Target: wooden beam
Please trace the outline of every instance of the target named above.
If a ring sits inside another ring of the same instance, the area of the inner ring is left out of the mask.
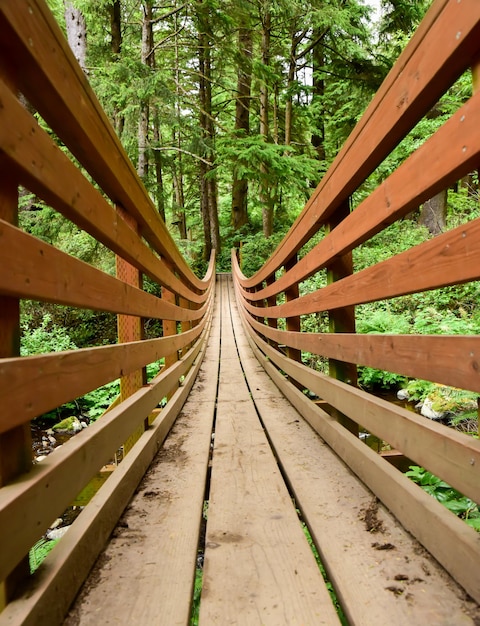
[[[281,370],[290,375],[344,414],[355,419],[358,423],[402,453],[444,480],[449,484],[476,502],[480,500],[480,487],[477,468],[480,464],[480,441],[376,397],[361,390],[350,386],[288,359],[275,350],[253,333],[250,337],[266,356]]]
[[[301,248],[346,198],[354,192],[408,132],[432,107],[462,72],[467,69],[478,52],[478,42],[480,35],[480,6],[477,0],[463,0],[460,4],[446,0],[437,0],[433,4],[416,32],[394,66],[302,212],[285,238],[262,269],[249,279],[244,277],[239,280],[244,288],[261,282],[284,264],[285,260]]]
[[[478,533],[425,492],[338,423],[286,380],[282,375],[263,354],[264,346],[260,352],[257,346],[257,340],[251,337],[250,344],[261,364],[278,387],[315,430],[347,465],[376,495],[402,524],[445,568],[449,573],[476,601],[480,603],[480,569],[478,563],[480,556],[480,543],[478,539]],[[383,413],[382,420],[389,422],[389,413]],[[464,461],[470,457],[464,449]],[[300,364],[292,363],[297,368],[304,368]],[[334,383],[346,387],[343,383]],[[359,391],[351,388],[353,393]]]
[[[144,236],[161,255],[173,262],[187,285],[202,290],[207,284],[195,276],[178,250],[127,156],[114,130],[77,62],[64,36],[44,0],[19,0],[14,3],[4,2],[0,7],[0,30],[2,34],[0,49],[6,63],[22,70],[16,72],[18,87],[115,204],[121,204],[137,221]]]
[[[292,333],[267,327],[248,316],[247,321],[256,332],[272,341],[297,348],[317,355],[393,372],[409,377],[432,381],[451,386],[480,392],[480,337],[476,335],[459,336],[423,335],[378,335],[310,333]]]
[[[195,303],[203,303],[207,297],[205,293],[198,294],[187,286],[170,271],[166,264],[153,253],[124,221],[119,219],[114,209],[53,141],[51,137],[39,126],[37,121],[17,100],[4,84],[0,80],[0,96],[2,100],[2,107],[0,111],[0,144],[4,152],[15,167],[19,182],[40,197],[66,217],[156,281]],[[206,280],[204,289],[209,285]]]
[[[192,330],[172,338],[161,338],[124,344],[83,349],[66,352],[0,360],[0,396],[7,400],[0,404],[0,433],[27,422],[42,414],[78,397],[125,374],[140,368],[165,356],[173,350],[182,350],[196,341],[205,326],[205,319]],[[12,412],[10,406],[15,406],[16,410]]]
[[[115,278],[91,266],[60,251],[48,244],[0,220],[0,291],[7,295],[57,303],[66,305],[160,319],[189,320],[201,319],[206,309],[205,303],[199,310],[187,310],[165,302],[137,288],[129,286]]]

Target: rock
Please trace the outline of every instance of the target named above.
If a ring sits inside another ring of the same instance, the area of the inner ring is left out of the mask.
[[[54,431],[58,433],[75,434],[82,430],[81,424],[77,417],[72,416],[67,418],[66,418],[52,427]]]
[[[402,400],[409,400],[410,396],[410,395],[407,389],[399,389],[397,393],[397,399]]]
[[[48,539],[52,540],[61,539],[66,533],[70,527],[71,526],[64,526],[64,527],[52,529],[53,530],[48,531],[46,535]]]
[[[434,420],[442,420],[447,414],[446,412],[442,412],[436,411],[432,408],[433,402],[428,396],[424,401],[422,405],[420,413],[425,417]]]

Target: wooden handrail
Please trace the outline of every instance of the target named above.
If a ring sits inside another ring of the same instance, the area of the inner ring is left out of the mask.
[[[0,4],[0,150],[3,169],[11,173],[12,191],[2,188],[0,195],[8,193],[12,212],[0,214],[0,298],[13,304],[10,317],[2,316],[7,342],[18,337],[18,302],[25,299],[117,314],[124,330],[119,336],[119,344],[27,357],[17,356],[18,350],[0,349],[0,457],[11,447],[8,462],[31,450],[31,445],[21,434],[28,431],[30,420],[118,378],[122,380],[120,402],[63,449],[56,450],[41,463],[12,466],[0,475],[0,504],[0,524],[4,530],[0,548],[0,610],[12,597],[18,584],[26,583],[23,564],[30,548],[121,446],[136,458],[131,464],[147,465],[173,423],[191,387],[206,346],[213,311],[216,257],[212,255],[206,275],[201,279],[191,271],[151,201],[44,0],[17,0]],[[20,184],[117,255],[118,277],[112,276],[36,238],[16,226],[17,188]],[[162,337],[141,340],[144,317],[161,320]],[[142,274],[147,275],[169,298],[161,298],[142,290]],[[47,134],[19,99],[20,92],[54,132]],[[145,367],[162,358],[165,364],[157,377],[147,383]],[[51,136],[57,135],[70,154],[56,144]],[[93,182],[83,174],[82,168],[89,173]]]
[[[448,90],[461,73],[472,67],[477,74],[480,51],[480,3],[473,1],[436,0],[299,217],[266,264],[252,277],[243,276],[236,254],[232,250],[232,269],[240,311],[255,354],[272,378],[317,431],[476,600],[480,600],[480,573],[474,564],[480,557],[479,534],[441,507],[432,506],[432,498],[415,498],[415,514],[409,512],[413,486],[398,470],[395,475],[385,460],[375,464],[376,474],[366,469],[371,463],[369,447],[358,444],[352,422],[386,442],[410,462],[421,465],[476,502],[480,502],[478,471],[480,463],[480,441],[355,388],[355,378],[344,373],[362,365],[409,377],[480,393],[480,336],[355,334],[354,306],[480,280],[480,217],[357,272],[346,255],[435,195],[479,167],[480,159],[480,93],[478,89],[426,142],[413,153],[355,208],[346,211],[348,198]],[[321,313],[330,319],[330,333],[306,332],[307,325],[289,330],[287,321]],[[287,355],[302,351],[329,361],[329,375],[315,371]],[[312,291],[301,284],[310,277],[334,269],[334,280]],[[323,228],[321,240],[304,256],[302,246]],[[298,388],[320,400],[313,404]],[[459,568],[457,548],[466,566]],[[296,289],[296,298],[285,297]],[[286,319],[286,330],[277,322]],[[469,576],[475,568],[475,582]]]

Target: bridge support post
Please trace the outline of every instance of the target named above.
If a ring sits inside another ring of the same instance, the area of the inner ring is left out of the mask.
[[[173,320],[162,320],[162,326],[163,336],[171,336],[177,334],[177,322]],[[174,293],[162,287],[162,299],[172,304],[176,304],[176,297]],[[178,353],[175,352],[165,357],[165,368],[171,367],[174,363],[178,361]],[[178,387],[178,382],[170,392],[167,397],[170,398]],[[173,271],[173,265],[168,264],[170,269]]]
[[[0,487],[6,485],[19,475],[30,470],[32,463],[32,444],[30,424],[27,423],[0,434]],[[18,298],[0,296],[0,358],[20,356],[20,308]],[[12,224],[17,225],[18,217],[18,182],[14,173],[4,157],[0,157],[0,218]],[[0,581],[0,612],[12,598],[18,585],[30,576],[28,553],[8,577],[4,581]]]
[[[276,306],[277,302],[276,294],[266,299],[267,308],[270,306]],[[278,328],[278,323],[276,318],[267,318],[267,325],[273,328]],[[275,283],[275,273],[266,278],[266,285],[268,286]],[[278,343],[272,340],[268,340],[273,347],[278,348]]]
[[[355,333],[355,309],[353,305],[329,311],[329,332],[334,333]],[[327,267],[327,285],[353,274],[353,264],[352,253],[350,252],[338,258]],[[329,376],[355,386],[357,385],[357,369],[355,364],[329,359]],[[341,221],[347,217],[350,211],[348,198],[339,208],[331,218],[327,226],[329,231],[333,230]],[[331,411],[333,416],[352,433],[358,436],[359,432],[358,424],[332,407]]]
[[[117,315],[118,339],[119,343],[124,343],[141,340],[143,337],[143,327],[141,318],[122,314]],[[143,386],[146,382],[146,370],[142,369],[131,373],[121,377],[120,382],[120,400],[123,401]],[[121,257],[116,256],[116,273],[117,277],[130,285],[141,288],[142,284],[142,277],[140,271]],[[122,448],[126,455],[145,430],[145,426],[139,426],[127,440]],[[134,231],[138,232],[138,226],[135,220],[122,207],[116,206],[117,210],[120,216]]]

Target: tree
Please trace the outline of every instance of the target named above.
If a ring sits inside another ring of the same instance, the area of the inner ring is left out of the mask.
[[[87,31],[86,22],[82,12],[69,0],[65,0],[64,4],[65,8],[65,18],[67,37],[70,46],[80,66],[85,73],[88,73],[86,64],[87,52]]]
[[[235,137],[242,137],[248,136],[250,131],[250,105],[252,78],[251,67],[253,40],[253,36],[248,14],[242,12],[238,29],[238,56],[237,87],[235,101]],[[232,196],[232,212],[231,221],[234,229],[238,230],[248,222],[248,181],[246,177],[238,173],[240,168],[236,165],[233,169]]]

